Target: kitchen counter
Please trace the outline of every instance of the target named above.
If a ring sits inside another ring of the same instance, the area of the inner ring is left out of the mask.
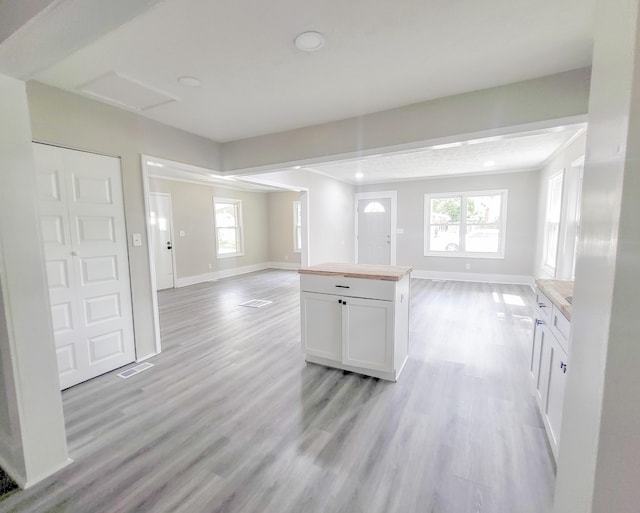
[[[535,282],[539,290],[548,297],[548,298],[561,312],[568,320],[571,320],[571,309],[572,305],[567,301],[566,297],[573,297],[574,283],[573,281],[538,279]]]
[[[299,274],[311,274],[329,276],[340,276],[348,278],[359,278],[375,280],[399,281],[405,276],[411,273],[412,268],[403,266],[373,265],[357,264],[329,263],[325,263],[305,268],[299,269]]]

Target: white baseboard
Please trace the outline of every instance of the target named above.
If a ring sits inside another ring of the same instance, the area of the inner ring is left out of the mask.
[[[453,272],[445,272],[421,270],[414,270],[411,275],[413,278],[452,281],[478,282],[485,283],[492,283],[513,284],[533,286],[535,284],[533,276],[520,275],[487,274],[475,273]]]
[[[263,263],[226,269],[209,273],[179,278],[175,279],[175,288],[179,288],[205,282],[212,281],[233,276],[269,269],[297,270],[302,266],[298,263],[288,262],[265,262]]]
[[[0,466],[4,471],[20,488],[24,489],[26,481],[26,477],[20,472],[7,460],[0,453]]]
[[[47,472],[37,476],[34,478],[27,481],[22,488],[26,489],[40,482],[73,463],[73,459],[67,458],[65,461],[54,467],[50,469]]]
[[[268,267],[269,268],[283,270],[293,270],[297,271],[302,267],[300,263],[294,262],[269,262]]]
[[[259,264],[256,264],[245,266],[226,269],[203,274],[190,276],[176,279],[175,282],[175,287],[178,288],[192,285],[209,281],[214,281],[219,279],[242,274],[263,270],[269,268],[268,263],[263,263]]]

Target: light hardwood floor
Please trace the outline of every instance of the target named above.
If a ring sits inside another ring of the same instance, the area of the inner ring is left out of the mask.
[[[0,501],[0,512],[112,513],[317,512],[410,513],[414,512],[491,513],[545,513],[551,510],[554,470],[528,376],[527,356],[532,332],[533,291],[523,286],[412,280],[410,358],[398,384],[305,363],[300,348],[298,274],[286,271],[266,271],[159,293],[163,354],[150,360],[154,367],[126,380],[107,374],[63,392],[63,397],[70,453],[75,463],[49,480]],[[237,305],[252,298],[273,300],[272,304],[256,310]]]

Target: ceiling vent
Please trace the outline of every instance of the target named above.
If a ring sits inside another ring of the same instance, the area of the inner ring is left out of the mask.
[[[117,72],[110,72],[95,79],[85,84],[79,88],[80,91],[101,100],[134,110],[141,111],[145,111],[159,106],[178,101],[178,98],[167,93],[146,85],[136,80]]]

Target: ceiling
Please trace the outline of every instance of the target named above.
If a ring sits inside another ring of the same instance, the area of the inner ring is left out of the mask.
[[[386,154],[306,166],[305,169],[328,175],[340,180],[355,184],[377,183],[447,176],[535,170],[542,167],[552,156],[586,129],[586,124],[580,124],[530,132],[462,141],[433,146],[408,152]]]
[[[269,0],[166,0],[146,2],[145,11],[47,67],[31,74],[30,78],[76,93],[86,95],[133,110],[142,115],[219,142],[230,141],[343,119],[431,99],[523,80],[591,65],[594,0],[485,0],[477,3],[459,0]],[[325,34],[326,46],[314,53],[301,52],[292,43],[297,34],[311,29]],[[427,154],[414,153],[404,159],[408,166],[442,154],[434,150]],[[178,83],[179,76],[198,77],[201,87],[187,87]],[[337,168],[323,167],[324,172],[348,173]],[[89,27],[91,19],[86,14],[81,23]],[[456,159],[470,148],[458,148]],[[375,172],[389,163],[380,161]]]

